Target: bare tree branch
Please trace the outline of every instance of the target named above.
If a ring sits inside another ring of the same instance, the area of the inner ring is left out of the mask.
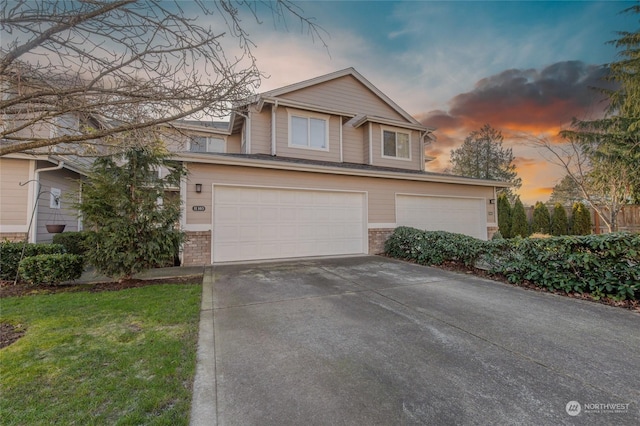
[[[298,20],[314,39],[322,39],[323,31],[312,19],[303,16],[299,7],[287,0],[250,2],[210,1],[200,0],[190,3],[155,0],[85,0],[73,2],[18,0],[3,6],[0,25],[3,36],[0,42],[0,84],[2,91],[0,102],[0,155],[42,148],[62,143],[96,142],[97,138],[149,127],[187,117],[215,119],[227,117],[235,105],[252,95],[263,79],[251,50],[255,47],[243,25],[245,14],[258,21],[258,5],[283,21],[286,14]],[[81,118],[83,125],[61,129],[62,133],[52,134],[51,129],[71,117]]]

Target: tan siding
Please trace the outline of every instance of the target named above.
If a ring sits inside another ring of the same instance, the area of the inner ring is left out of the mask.
[[[340,162],[340,156],[339,129],[340,121],[340,117],[334,116],[329,116],[329,151],[292,147],[288,147],[289,139],[289,112],[293,113],[297,112],[304,116],[306,112],[285,108],[277,108],[276,119],[277,124],[276,131],[276,137],[277,143],[276,152],[276,156],[296,158],[323,161]]]
[[[260,114],[256,112],[251,114],[251,154],[271,154],[271,129],[270,125],[271,119],[271,112],[270,108],[264,108]]]
[[[239,133],[237,134],[231,135],[226,138],[226,152],[229,153],[241,153],[241,134]]]
[[[363,146],[364,140],[364,132],[362,128],[355,128],[349,125],[343,125],[343,161],[349,163],[366,164],[367,160],[365,159]]]
[[[29,160],[0,158],[0,224],[5,226],[28,225],[28,214],[27,210],[28,202],[28,185],[22,186],[18,184],[29,181]]]
[[[40,173],[41,193],[38,205],[38,217],[36,242],[47,242],[52,240],[54,234],[49,234],[46,229],[45,224],[62,223],[66,225],[64,232],[78,231],[78,220],[76,210],[72,209],[72,205],[77,199],[79,187],[77,181],[79,175],[64,169],[55,171],[45,172]],[[50,192],[51,188],[56,188],[61,189],[61,209],[50,209]],[[39,162],[37,168],[51,167],[49,163]]]
[[[409,131],[388,126],[384,126],[374,123],[372,126],[373,141],[372,145],[373,149],[373,165],[378,166],[399,168],[401,169],[420,170],[420,135],[418,131]],[[382,128],[393,131],[410,132],[411,154],[411,159],[410,161],[402,159],[384,158],[382,156]]]
[[[341,111],[350,111],[359,114],[370,115],[405,121],[407,120],[360,82],[351,76],[345,76],[340,78],[310,87],[292,92],[281,96],[283,98],[320,106]]]
[[[487,211],[493,211],[493,205],[489,205],[488,200],[493,197],[493,188],[441,183],[406,181],[391,179],[333,175],[329,174],[261,169],[257,168],[195,164],[189,164],[190,181],[203,183],[203,193],[197,194],[191,190],[192,185],[188,185],[188,190],[186,210],[187,214],[187,224],[210,224],[212,219],[211,212],[211,202],[212,184],[232,184],[279,187],[355,191],[366,191],[368,195],[368,223],[395,223],[395,193],[402,193],[433,195],[482,197],[487,199]],[[206,205],[206,212],[192,212],[192,205]]]

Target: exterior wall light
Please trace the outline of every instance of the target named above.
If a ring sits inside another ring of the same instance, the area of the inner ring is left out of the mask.
[[[200,183],[196,183],[195,185],[195,189],[196,193],[201,193],[202,191],[202,184]]]
[[[489,204],[495,204],[496,200],[494,199],[489,199]]]

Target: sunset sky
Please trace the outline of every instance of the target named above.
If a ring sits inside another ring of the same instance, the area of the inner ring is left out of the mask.
[[[505,146],[513,147],[518,172],[524,184],[519,192],[525,204],[547,200],[552,188],[564,174],[561,169],[546,162],[541,154],[517,136],[525,132],[553,137],[575,117],[583,119],[600,115],[605,105],[598,94],[588,87],[601,84],[602,65],[616,60],[617,50],[606,42],[616,38],[616,31],[635,31],[638,27],[637,16],[619,13],[633,2],[605,1],[535,2],[385,1],[297,1],[305,16],[312,18],[327,31],[323,38],[329,49],[307,35],[293,17],[275,24],[265,16],[261,25],[245,21],[256,47],[254,51],[261,70],[270,76],[258,90],[265,91],[352,66],[407,111],[425,124],[436,127],[437,140],[428,151],[436,160],[427,166],[433,171],[441,171],[447,166],[451,150],[460,145],[466,136],[487,122],[505,135]]]

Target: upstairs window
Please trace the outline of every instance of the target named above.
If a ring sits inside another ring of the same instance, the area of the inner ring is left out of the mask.
[[[191,152],[197,152],[220,153],[226,153],[226,145],[225,140],[220,138],[200,137],[195,137],[191,140],[190,149]]]
[[[382,156],[386,157],[404,159],[411,159],[410,139],[410,135],[407,133],[385,130],[383,130],[383,151]]]
[[[289,117],[290,130],[289,135],[289,146],[296,147],[320,150],[328,150],[328,117],[318,116],[304,116],[291,114]]]

